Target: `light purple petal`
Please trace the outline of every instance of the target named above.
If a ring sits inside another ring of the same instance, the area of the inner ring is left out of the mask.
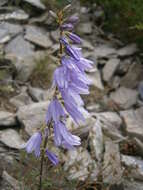
[[[75,135],[73,135],[69,132],[65,126],[65,124],[61,122],[60,122],[56,124],[54,124],[54,135],[55,145],[58,146],[64,146],[62,145],[67,144],[70,148],[74,146],[79,146],[81,143],[81,141],[79,137]]]
[[[68,75],[66,69],[63,67],[59,67],[55,70],[54,75],[54,80],[58,87],[61,88],[67,88],[68,86]]]
[[[48,150],[47,148],[46,150],[46,154],[49,159],[53,164],[53,165],[57,165],[59,162],[59,161],[56,155]]]
[[[79,18],[78,16],[74,15],[73,15],[67,19],[67,23],[68,22],[75,24],[78,22]]]
[[[40,148],[42,140],[42,136],[40,132],[37,132],[33,135],[32,136],[28,141],[26,144],[26,149],[27,153],[32,153],[34,151],[35,152],[35,156],[38,157],[40,156]]]
[[[61,39],[60,37],[60,42],[64,45],[66,49],[66,53],[70,56],[77,60],[80,60],[79,54],[79,50],[73,46],[70,46],[67,41],[66,38],[62,37]]]
[[[64,30],[69,31],[73,30],[74,26],[70,23],[66,23],[66,24],[61,25],[61,30]]]
[[[80,37],[73,33],[69,33],[67,34],[70,39],[71,40],[75,43],[80,44],[82,42],[80,38]]]
[[[48,108],[47,117],[45,118],[49,119],[50,118],[50,120],[47,120],[47,123],[51,121],[52,119],[55,123],[60,122],[58,121],[62,118],[66,118],[66,115],[62,106],[56,98],[55,99],[51,101],[49,107]],[[49,116],[50,114],[50,117]]]

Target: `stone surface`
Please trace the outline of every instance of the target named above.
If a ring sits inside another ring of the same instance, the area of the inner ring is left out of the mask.
[[[7,57],[12,58],[18,59],[21,60],[21,59],[23,60],[24,58],[29,56],[33,54],[33,49],[34,49],[33,45],[32,45],[28,42],[25,40],[24,39],[22,35],[19,35],[16,37],[8,43],[5,49],[5,51],[7,55]]]
[[[122,111],[120,113],[124,120],[126,124],[126,131],[130,134],[137,137],[141,138],[143,141],[143,129],[142,125],[143,121],[143,107],[139,108],[135,110],[131,109],[130,110]]]
[[[104,58],[111,56],[112,55],[116,55],[116,49],[115,49],[112,47],[105,44],[106,45],[102,44],[104,45],[99,45],[96,47],[95,48],[93,55],[93,56],[97,58],[101,58],[106,57]]]
[[[19,95],[15,96],[10,99],[10,103],[12,104],[17,108],[22,107],[20,106],[28,105],[33,103],[32,98],[31,100],[30,95],[29,97],[26,91],[27,90],[22,90],[22,91]]]
[[[64,170],[68,173],[67,177],[69,180],[73,179],[77,179],[83,181],[89,176],[90,172],[90,170],[94,170],[95,164],[93,167],[93,162],[90,156],[90,155],[87,150],[85,150],[81,147],[80,147],[73,150],[68,151],[66,157],[66,161],[64,165]]]
[[[132,180],[128,181],[127,180],[125,181],[124,182],[124,190],[143,190],[143,182],[137,181],[130,181]]]
[[[94,47],[89,41],[85,40],[82,39],[82,47],[83,49],[87,49],[89,52],[89,50],[93,51],[94,49]]]
[[[8,2],[8,0],[1,0],[0,5],[1,6],[2,6]]]
[[[112,78],[117,69],[119,65],[120,61],[119,59],[114,58],[112,59],[111,59],[108,61],[107,62],[103,69],[103,77],[104,81],[109,82]]]
[[[55,31],[51,31],[50,34],[52,40],[57,43],[59,42],[59,38],[60,34],[58,30],[53,30]],[[59,44],[58,43],[58,45],[59,45]]]
[[[100,121],[103,132],[103,134],[112,139],[112,140],[119,141],[125,140],[127,138],[123,137],[123,135],[121,133],[120,129],[119,131],[119,126],[117,125],[119,121],[117,123],[117,120],[115,125],[114,121],[115,122],[114,118],[113,120],[112,118],[112,122],[108,119],[110,118],[107,118],[104,116],[99,115],[98,117],[96,114],[96,116],[99,120]],[[111,119],[111,116],[110,117]]]
[[[118,55],[122,57],[127,56],[129,56],[135,54],[138,50],[137,45],[135,44],[132,44],[128,45],[122,48],[117,51]]]
[[[129,69],[127,73],[121,80],[121,85],[128,88],[136,88],[138,85],[139,81],[143,80],[143,74],[142,76],[143,71],[143,67],[142,64],[138,61],[134,61],[136,62],[133,62]]]
[[[7,127],[16,125],[17,121],[16,123],[16,118],[14,114],[9,112],[1,111],[0,112],[0,126],[5,127]]]
[[[98,70],[94,72],[89,74],[89,78],[91,79],[91,85],[92,85],[102,90],[104,90],[104,86],[101,79],[101,75],[99,71]]]
[[[6,184],[7,182],[9,186],[10,185],[11,188],[15,190],[21,190],[22,183],[21,185],[19,181],[18,181],[7,173],[7,171],[3,171],[2,177],[5,182],[6,180]]]
[[[42,101],[46,100],[44,101],[46,101],[47,98],[48,100],[49,94],[50,93],[47,89],[47,91],[40,88],[36,88],[29,86],[28,88],[28,92],[32,99],[37,102]]]
[[[102,120],[102,118],[104,118],[113,124],[119,129],[122,123],[122,119],[120,117],[116,112],[111,112],[109,111],[107,112],[94,113],[91,115],[94,115],[98,118]]]
[[[121,166],[120,158],[119,145],[114,143],[113,141],[107,140],[105,143],[105,150],[103,166],[104,170],[103,175],[103,182],[107,184],[120,184],[122,179],[122,171],[123,173]]]
[[[40,9],[45,10],[46,8],[44,4],[40,2],[42,1],[39,0],[22,0]]]
[[[12,36],[16,35],[17,34],[22,32],[23,28],[22,26],[18,24],[14,24],[6,22],[2,22],[1,24],[0,22],[0,28],[6,30],[9,35]]]
[[[92,23],[90,22],[86,22],[88,23],[80,23],[78,27],[78,29],[77,29],[79,34],[84,34],[88,35],[92,33]]]
[[[25,131],[30,135],[32,135],[36,130],[37,132],[37,129],[41,127],[41,125],[45,123],[46,112],[48,107],[49,102],[48,101],[44,101],[46,102],[34,103],[35,104],[20,107],[17,113],[17,116],[19,120],[25,127]]]
[[[49,37],[49,34],[43,29],[39,27],[33,26],[28,25],[26,28],[26,33],[24,37],[27,40],[35,44],[44,48],[47,48],[52,46],[52,42]]]
[[[125,167],[126,172],[128,176],[126,177],[133,178],[139,180],[143,180],[143,160],[139,159],[139,158],[134,156],[130,156],[122,155],[121,158],[121,160],[123,164]]]
[[[112,84],[113,88],[115,89],[119,88],[121,79],[119,76],[115,76],[113,79]]]
[[[128,89],[130,88],[121,87],[120,88],[116,90],[117,91],[111,93],[110,98],[119,106],[124,109],[127,109],[136,104],[137,100],[138,92],[136,90]]]
[[[4,129],[6,130],[1,130],[0,133],[0,141],[7,146],[11,148],[17,149],[21,149],[21,145],[25,143],[16,130],[10,129]]]
[[[138,88],[139,94],[142,100],[143,100],[143,82],[142,80],[139,84]]]
[[[118,74],[122,75],[126,73],[128,73],[126,72],[130,69],[129,68],[131,65],[133,61],[132,58],[128,57],[130,58],[127,58],[123,60],[120,61],[120,63],[119,67],[117,71]]]
[[[22,10],[18,9],[16,10],[14,10],[8,13],[6,13],[0,14],[0,21],[14,20],[19,21],[24,21],[28,19],[29,17],[29,15]]]
[[[0,44],[8,42],[10,39],[10,37],[7,31],[8,30],[6,30],[2,28],[0,28]]]
[[[99,119],[97,119],[95,123],[91,129],[90,128],[89,137],[89,142],[91,150],[91,153],[93,157],[99,161],[101,161],[103,158],[104,143],[103,139],[103,135],[101,125]]]

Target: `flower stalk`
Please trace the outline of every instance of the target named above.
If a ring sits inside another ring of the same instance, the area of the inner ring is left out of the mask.
[[[46,115],[46,125],[42,126],[40,131],[35,133],[22,148],[26,149],[27,153],[31,153],[34,151],[36,157],[41,157],[40,164],[39,189],[42,190],[42,183],[44,162],[46,157],[50,160],[52,164],[56,166],[59,162],[57,156],[52,152],[47,149],[49,132],[52,127],[53,129],[54,137],[53,141],[56,147],[61,147],[67,149],[72,149],[76,146],[80,146],[82,140],[77,136],[70,133],[66,126],[66,122],[67,116],[71,117],[75,123],[80,124],[81,121],[84,121],[83,113],[87,112],[84,107],[84,102],[81,97],[82,94],[89,94],[89,86],[91,82],[86,74],[86,71],[92,68],[92,61],[84,58],[81,51],[81,48],[76,47],[76,44],[81,44],[81,40],[79,36],[72,32],[74,27],[78,20],[78,16],[73,16],[66,18],[64,16],[64,12],[68,10],[71,6],[67,6],[62,10],[57,13],[57,14],[51,11],[51,15],[56,19],[59,25],[60,33],[59,44],[60,42],[59,55],[60,53],[59,60],[60,64],[55,70],[53,75],[53,79],[52,88],[55,89],[53,96],[50,101]]]

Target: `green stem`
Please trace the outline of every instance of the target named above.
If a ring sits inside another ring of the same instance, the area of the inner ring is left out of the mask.
[[[42,190],[42,185],[43,171],[44,161],[45,155],[45,151],[48,139],[48,135],[47,135],[44,140],[44,145],[43,146],[41,159],[40,172],[39,185],[39,190]]]

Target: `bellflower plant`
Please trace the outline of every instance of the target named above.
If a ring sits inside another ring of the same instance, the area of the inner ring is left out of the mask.
[[[89,86],[91,83],[86,73],[86,71],[92,68],[93,62],[83,57],[81,48],[76,46],[82,43],[81,38],[73,32],[74,27],[78,20],[78,16],[72,16],[64,19],[64,13],[69,6],[62,10],[57,13],[50,11],[51,15],[56,19],[59,25],[60,33],[59,42],[60,46],[59,51],[59,65],[54,72],[53,77],[52,89],[54,89],[54,93],[52,98],[47,109],[46,118],[46,124],[28,140],[24,147],[28,153],[32,153],[34,151],[35,157],[41,157],[40,179],[39,190],[41,190],[42,186],[42,175],[44,159],[47,157],[53,165],[57,165],[59,161],[56,155],[49,150],[47,148],[49,129],[53,128],[54,138],[53,141],[56,147],[61,147],[67,149],[72,149],[76,146],[78,146],[81,144],[81,140],[78,136],[74,135],[67,129],[66,124],[66,119],[69,114],[75,123],[80,124],[80,122],[84,120],[83,112],[87,112],[84,107],[84,103],[81,97],[82,94],[89,94]]]

